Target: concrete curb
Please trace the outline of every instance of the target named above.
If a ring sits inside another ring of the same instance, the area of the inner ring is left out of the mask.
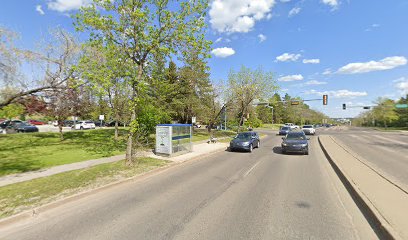
[[[223,151],[225,151],[225,148],[220,148],[213,151],[197,156],[191,158],[187,160],[178,162],[172,162],[165,166],[157,168],[147,172],[138,175],[123,179],[92,189],[81,192],[78,193],[53,202],[48,203],[38,207],[28,210],[22,212],[2,219],[0,219],[0,230],[11,226],[10,225],[34,218],[39,214],[53,209],[63,205],[69,203],[73,202],[94,194],[98,193],[116,186],[134,181],[137,182],[164,172],[168,170],[172,169],[176,167],[180,167],[186,163],[190,163]]]
[[[319,135],[318,140],[319,144],[326,157],[336,173],[357,205],[364,215],[373,229],[379,237],[381,239],[385,239],[402,240],[402,238],[390,224],[373,204],[370,200],[361,190],[353,180],[331,156],[327,149],[325,148]]]

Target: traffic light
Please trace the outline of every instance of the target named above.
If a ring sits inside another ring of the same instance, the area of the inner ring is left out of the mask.
[[[345,109],[346,111],[346,104],[343,104],[342,106],[344,111]]]
[[[328,95],[323,95],[323,105],[327,105],[328,103]]]

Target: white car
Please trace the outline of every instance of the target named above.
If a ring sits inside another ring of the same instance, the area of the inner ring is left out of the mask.
[[[313,126],[314,125],[305,125],[302,127],[302,131],[307,135],[315,135],[316,130],[315,129]]]
[[[72,129],[78,130],[89,129],[95,129],[95,127],[96,127],[94,122],[92,121],[80,121],[76,122],[76,124],[72,126]]]
[[[299,126],[296,125],[292,123],[285,123],[285,125],[283,126],[289,127],[293,130],[294,129],[299,129]]]

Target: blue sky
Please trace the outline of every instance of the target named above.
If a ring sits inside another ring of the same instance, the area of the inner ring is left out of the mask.
[[[301,97],[305,99],[318,98],[323,94],[329,94],[329,106],[323,106],[321,102],[309,102],[310,106],[332,117],[353,117],[363,110],[359,108],[350,108],[345,111],[340,108],[343,102],[349,106],[370,105],[379,97],[387,97],[396,99],[408,93],[408,26],[408,1],[404,0],[382,1],[360,0],[215,0],[210,2],[208,39],[213,41],[213,56],[209,61],[212,81],[216,82],[227,79],[230,68],[237,70],[243,65],[253,68],[261,66],[266,70],[273,72],[283,95],[287,92],[291,95]],[[0,24],[21,34],[18,46],[34,50],[39,39],[56,26],[60,26],[73,32],[72,20],[68,16],[88,0],[2,0],[0,4]]]

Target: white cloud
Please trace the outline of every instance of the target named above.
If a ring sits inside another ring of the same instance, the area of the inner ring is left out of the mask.
[[[330,68],[327,68],[327,70],[326,68],[322,74],[323,75],[328,75],[332,73]]]
[[[349,90],[345,90],[327,91],[321,91],[311,90],[305,92],[306,94],[317,95],[317,96],[328,95],[330,99],[330,97],[335,98],[352,98],[366,96],[368,95],[367,92],[354,92]]]
[[[302,75],[300,74],[296,74],[298,75],[289,75],[278,78],[278,81],[286,82],[295,81],[300,81],[304,79]]]
[[[280,2],[285,3],[292,1],[290,0],[280,0]]]
[[[332,7],[337,7],[338,5],[338,0],[321,0],[321,2]]]
[[[267,38],[265,35],[261,34],[258,35],[259,41],[260,42],[262,42],[266,40]]]
[[[285,53],[277,57],[276,58],[277,61],[285,62],[288,61],[296,61],[302,56],[299,54],[293,54],[289,53]]]
[[[44,15],[46,13],[42,10],[42,6],[41,5],[37,5],[36,7],[36,11],[41,15]]]
[[[394,56],[392,57],[388,57],[383,59],[379,61],[372,61],[360,63],[350,63],[338,69],[337,73],[344,74],[350,74],[363,73],[375,71],[380,71],[392,69],[399,66],[406,65],[408,60],[404,57],[400,56]]]
[[[303,63],[308,64],[319,64],[320,63],[320,59],[303,59]]]
[[[49,2],[48,3],[48,8],[52,10],[55,10],[60,12],[64,12],[74,10],[80,9],[79,8],[88,4],[91,3],[92,0],[53,0]]]
[[[235,51],[231,48],[224,47],[220,48],[216,48],[211,51],[212,54],[217,57],[223,58],[228,57],[235,54]]]
[[[216,39],[215,42],[216,43],[221,42],[222,41],[222,37],[220,37]]]
[[[289,11],[288,16],[291,17],[298,14],[299,12],[300,14],[301,8],[300,7],[297,7],[293,8]]]
[[[246,33],[252,30],[255,24],[255,22],[266,18],[268,19],[271,17],[270,12],[275,3],[275,0],[259,0],[255,1],[251,0],[215,0],[211,2],[209,13],[210,18],[210,22],[213,28],[220,32],[225,32],[229,33],[238,32]]]
[[[395,89],[396,87],[399,91],[401,95],[407,95],[408,93],[408,79],[407,77],[404,77],[400,78],[394,81],[395,83]]]
[[[305,85],[320,85],[327,84],[327,82],[321,82],[316,80],[313,80],[306,82]]]

